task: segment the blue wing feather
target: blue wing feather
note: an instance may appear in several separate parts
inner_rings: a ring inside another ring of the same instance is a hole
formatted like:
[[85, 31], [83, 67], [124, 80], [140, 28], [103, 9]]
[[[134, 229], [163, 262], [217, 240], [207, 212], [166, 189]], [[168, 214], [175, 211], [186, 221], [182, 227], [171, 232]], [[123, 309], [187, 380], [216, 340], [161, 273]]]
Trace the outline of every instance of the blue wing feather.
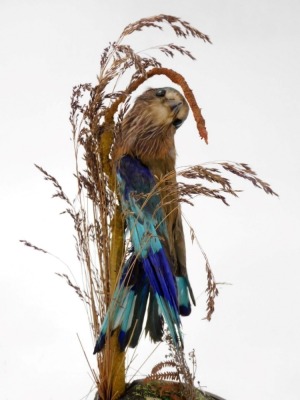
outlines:
[[[102, 327], [101, 332], [95, 347], [94, 353], [100, 351], [104, 345], [106, 334], [120, 327], [119, 338], [120, 347], [123, 351], [132, 338], [134, 347], [141, 332], [144, 315], [150, 289], [153, 295], [149, 297], [157, 302], [158, 313], [163, 316], [175, 344], [182, 343], [179, 314], [182, 307], [178, 305], [177, 285], [164, 245], [164, 238], [168, 237], [166, 225], [164, 221], [165, 216], [161, 204], [160, 194], [155, 190], [155, 179], [150, 170], [136, 158], [126, 155], [119, 162], [117, 169], [117, 177], [122, 208], [130, 234], [133, 247], [133, 254], [123, 268], [122, 275]], [[153, 328], [153, 335], [148, 325], [147, 329], [153, 339], [157, 338], [157, 327]], [[185, 295], [184, 290], [180, 291]]]
[[179, 310], [177, 298], [177, 289], [176, 284], [171, 267], [162, 243], [162, 235], [167, 238], [167, 229], [164, 219], [164, 214], [161, 204], [160, 196], [155, 189], [155, 179], [150, 170], [137, 159], [126, 155], [120, 161], [117, 172], [118, 181], [121, 189], [121, 197], [122, 207], [125, 214], [130, 232], [135, 254], [141, 259], [144, 270], [158, 303], [160, 310], [167, 324], [173, 339], [176, 344], [181, 339]]

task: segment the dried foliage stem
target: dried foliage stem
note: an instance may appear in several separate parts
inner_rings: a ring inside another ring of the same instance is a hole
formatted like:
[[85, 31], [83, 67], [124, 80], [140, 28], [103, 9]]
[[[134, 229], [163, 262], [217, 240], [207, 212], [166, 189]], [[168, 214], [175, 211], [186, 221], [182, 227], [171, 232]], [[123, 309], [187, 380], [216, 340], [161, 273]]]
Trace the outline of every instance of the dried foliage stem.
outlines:
[[[121, 261], [123, 258], [123, 243], [124, 221], [119, 205], [116, 209], [112, 222], [112, 232], [110, 260], [111, 261], [110, 276], [110, 297], [112, 298], [118, 280], [120, 269]], [[118, 396], [125, 392], [125, 359], [124, 353], [121, 353], [119, 349], [118, 338], [118, 332], [115, 332], [111, 340], [111, 348], [115, 350], [111, 355], [112, 360], [111, 361], [112, 368], [110, 376], [112, 377], [112, 392]]]

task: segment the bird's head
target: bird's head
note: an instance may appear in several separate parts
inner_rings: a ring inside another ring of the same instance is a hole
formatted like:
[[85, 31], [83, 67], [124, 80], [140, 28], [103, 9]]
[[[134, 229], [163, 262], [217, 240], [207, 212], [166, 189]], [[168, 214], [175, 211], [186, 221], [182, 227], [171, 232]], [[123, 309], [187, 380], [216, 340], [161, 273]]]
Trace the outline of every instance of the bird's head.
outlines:
[[143, 93], [136, 101], [135, 105], [139, 102], [148, 108], [144, 110], [151, 115], [154, 123], [158, 126], [163, 126], [170, 129], [173, 134], [177, 128], [179, 128], [188, 116], [189, 108], [185, 99], [179, 91], [169, 87], [163, 87], [165, 88], [150, 89]]
[[119, 155], [124, 154], [131, 154], [140, 158], [147, 157], [163, 157], [171, 151], [174, 151], [174, 135], [176, 131], [182, 124], [188, 116], [189, 108], [187, 102], [180, 92], [170, 87], [165, 87], [161, 88], [149, 89], [140, 95], [136, 100], [133, 106], [125, 116], [121, 126], [121, 134], [117, 144], [118, 151]]

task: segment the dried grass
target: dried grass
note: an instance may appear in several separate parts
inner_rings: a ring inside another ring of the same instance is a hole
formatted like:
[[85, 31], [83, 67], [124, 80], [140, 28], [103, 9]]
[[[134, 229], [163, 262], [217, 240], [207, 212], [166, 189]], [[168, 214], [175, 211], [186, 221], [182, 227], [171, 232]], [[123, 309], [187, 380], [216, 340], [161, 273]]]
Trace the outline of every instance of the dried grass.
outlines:
[[144, 379], [144, 383], [159, 382], [159, 396], [162, 398], [167, 397], [173, 400], [180, 399], [193, 400], [197, 400], [197, 391], [195, 388], [194, 384], [197, 366], [195, 354], [194, 350], [191, 351], [188, 356], [191, 363], [191, 369], [188, 364], [183, 349], [179, 349], [175, 346], [169, 333], [166, 332], [164, 339], [168, 346], [168, 352], [165, 358], [165, 360], [158, 363], [153, 367], [150, 374]]

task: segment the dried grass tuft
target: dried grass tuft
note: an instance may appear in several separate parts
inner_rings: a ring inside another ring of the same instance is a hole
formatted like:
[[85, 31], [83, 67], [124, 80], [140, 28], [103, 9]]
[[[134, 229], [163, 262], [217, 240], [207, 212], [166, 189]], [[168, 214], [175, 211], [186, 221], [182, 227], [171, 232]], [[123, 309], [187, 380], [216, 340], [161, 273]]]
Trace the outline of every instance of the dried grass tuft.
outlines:
[[[177, 399], [196, 400], [198, 396], [194, 384], [196, 374], [197, 364], [194, 349], [189, 353], [188, 357], [191, 363], [191, 369], [188, 364], [183, 349], [179, 349], [175, 346], [169, 333], [165, 332], [164, 340], [168, 346], [168, 352], [164, 361], [157, 363], [152, 369], [150, 374], [144, 379], [144, 383], [155, 383], [160, 382], [158, 389], [160, 398], [164, 398], [166, 396], [171, 399]], [[151, 386], [155, 389], [155, 385]]]

